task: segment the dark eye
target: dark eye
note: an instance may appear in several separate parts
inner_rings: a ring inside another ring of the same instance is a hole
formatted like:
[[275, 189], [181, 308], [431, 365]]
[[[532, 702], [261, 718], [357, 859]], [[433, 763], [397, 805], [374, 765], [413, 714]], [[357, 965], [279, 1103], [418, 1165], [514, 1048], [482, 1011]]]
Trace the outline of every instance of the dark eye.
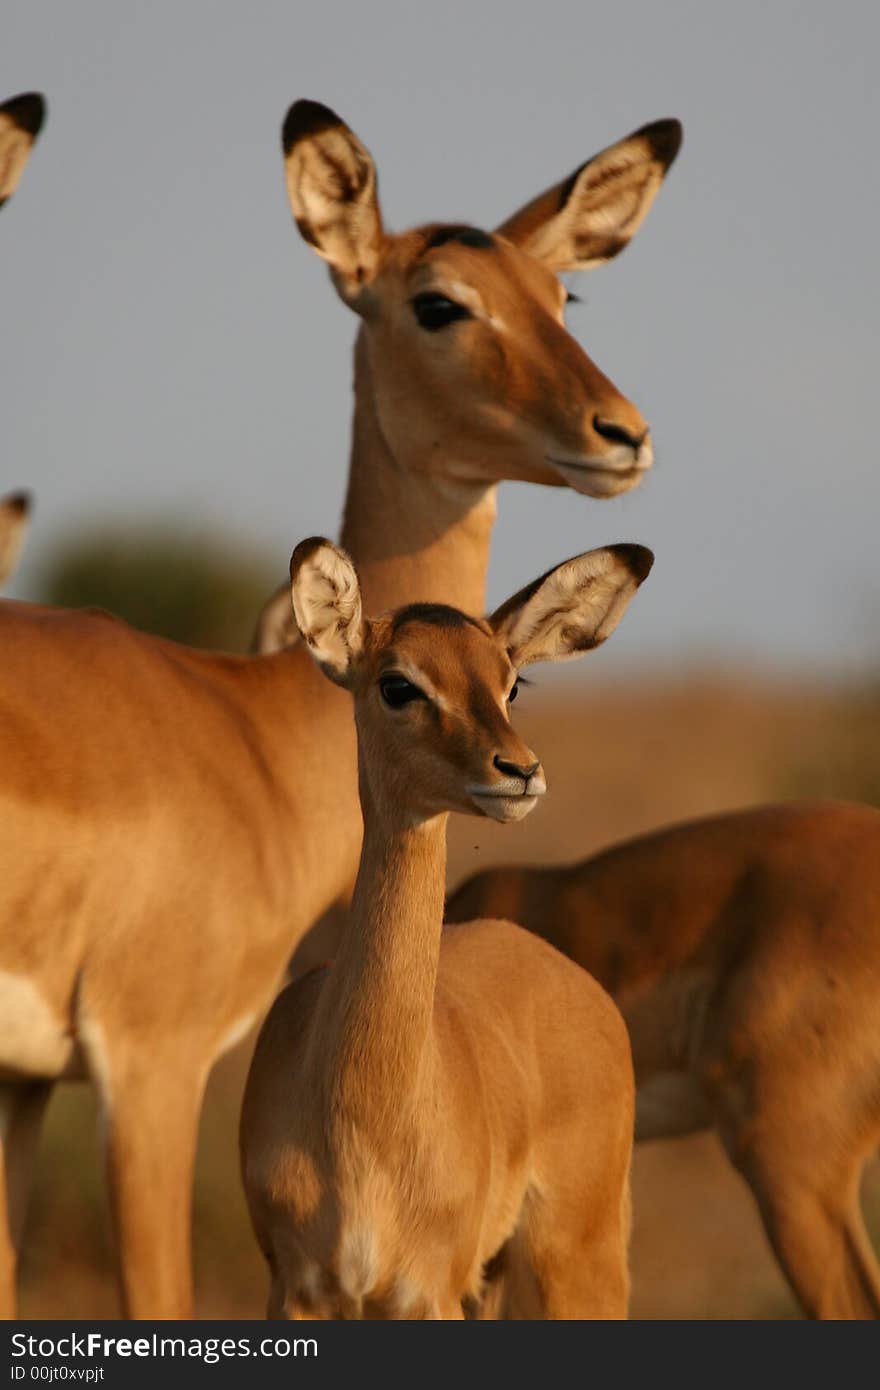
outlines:
[[410, 301], [419, 325], [429, 331], [437, 331], [458, 320], [472, 318], [471, 313], [466, 307], [438, 293], [427, 292], [417, 295]]
[[517, 697], [519, 690], [519, 681], [516, 681], [513, 686], [507, 698], [508, 703], [513, 703]]
[[565, 304], [578, 304], [583, 303], [582, 298], [571, 290], [567, 290]]
[[423, 692], [415, 685], [402, 676], [393, 675], [384, 677], [380, 680], [379, 685], [381, 695], [386, 704], [395, 709], [400, 708], [416, 700], [422, 700], [426, 698]]

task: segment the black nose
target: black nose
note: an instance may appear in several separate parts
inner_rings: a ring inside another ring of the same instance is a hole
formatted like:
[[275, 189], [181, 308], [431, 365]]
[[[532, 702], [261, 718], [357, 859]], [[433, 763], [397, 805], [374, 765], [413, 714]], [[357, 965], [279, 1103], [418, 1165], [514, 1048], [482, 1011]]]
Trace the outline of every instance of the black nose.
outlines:
[[494, 758], [494, 766], [501, 772], [511, 776], [520, 777], [526, 781], [538, 770], [540, 763], [536, 761], [529, 765], [519, 765], [504, 759], [497, 754]]
[[647, 436], [649, 430], [645, 429], [639, 436], [634, 434], [624, 426], [596, 415], [593, 420], [593, 427], [599, 435], [611, 441], [623, 443], [637, 451]]

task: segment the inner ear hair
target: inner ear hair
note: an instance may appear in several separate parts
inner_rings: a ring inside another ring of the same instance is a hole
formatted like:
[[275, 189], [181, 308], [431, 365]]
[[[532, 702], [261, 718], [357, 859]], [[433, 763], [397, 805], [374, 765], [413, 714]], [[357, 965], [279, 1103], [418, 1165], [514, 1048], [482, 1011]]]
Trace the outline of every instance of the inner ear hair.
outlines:
[[644, 547], [627, 543], [592, 550], [562, 563], [507, 600], [488, 620], [493, 628], [506, 644], [512, 664], [518, 668], [534, 662], [567, 660], [580, 655], [604, 642], [618, 624], [636, 590], [650, 572], [654, 555]]
[[316, 102], [301, 99], [291, 106], [283, 123], [282, 138], [288, 196], [297, 225], [305, 240], [330, 264], [337, 287], [344, 298], [351, 300], [376, 273], [384, 236], [378, 200], [376, 169], [370, 153], [340, 117], [328, 107]]
[[325, 538], [310, 538], [296, 547], [291, 559], [291, 593], [294, 615], [301, 634], [325, 673], [339, 684], [347, 684], [353, 663], [363, 650], [364, 627], [359, 583], [353, 563], [347, 554]]
[[550, 188], [508, 218], [497, 231], [555, 270], [588, 270], [618, 254], [627, 245], [645, 217], [681, 144], [682, 126], [672, 117], [647, 124], [579, 166], [569, 177]]

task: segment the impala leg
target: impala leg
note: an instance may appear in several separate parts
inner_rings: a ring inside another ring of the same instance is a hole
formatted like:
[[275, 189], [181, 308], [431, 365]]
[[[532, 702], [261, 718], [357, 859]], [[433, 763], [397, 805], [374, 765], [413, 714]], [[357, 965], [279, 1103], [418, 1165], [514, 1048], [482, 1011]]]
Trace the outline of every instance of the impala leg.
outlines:
[[284, 1320], [288, 1319], [286, 1291], [280, 1280], [275, 1275], [271, 1282], [267, 1305], [266, 1319], [271, 1320]]
[[803, 1180], [785, 1181], [785, 1175], [761, 1168], [750, 1179], [770, 1242], [781, 1266], [807, 1316], [818, 1319], [880, 1319], [880, 1271], [865, 1229], [858, 1199], [858, 1171], [850, 1182], [823, 1188]]
[[20, 1251], [42, 1118], [52, 1089], [51, 1082], [11, 1083], [0, 1088], [0, 1145], [2, 1149], [3, 1180], [0, 1192], [3, 1209], [0, 1224], [0, 1318], [15, 1318], [17, 1309], [16, 1283]]
[[628, 1179], [625, 1189], [599, 1211], [585, 1201], [568, 1203], [564, 1214], [542, 1202], [534, 1204], [509, 1246], [509, 1256], [504, 1275], [501, 1316], [507, 1319], [625, 1319], [628, 1314], [629, 1290], [628, 1249], [630, 1226], [630, 1200]]
[[161, 1059], [152, 1054], [149, 1061], [114, 1069], [105, 1098], [107, 1167], [118, 1254], [122, 1299], [126, 1317], [155, 1319], [192, 1317], [191, 1227], [192, 1187], [198, 1125], [206, 1068], [177, 1059]]
[[[844, 1127], [836, 1128], [833, 1115], [798, 1114], [791, 1106], [786, 1112], [785, 1124], [754, 1137], [754, 1130], [728, 1123], [719, 1126], [727, 1152], [752, 1189], [769, 1239], [781, 1267], [807, 1316], [816, 1319], [880, 1319], [880, 1270], [862, 1219], [859, 1191], [865, 1144], [852, 1143], [847, 1151]], [[823, 1152], [822, 1135], [834, 1133], [834, 1154]]]

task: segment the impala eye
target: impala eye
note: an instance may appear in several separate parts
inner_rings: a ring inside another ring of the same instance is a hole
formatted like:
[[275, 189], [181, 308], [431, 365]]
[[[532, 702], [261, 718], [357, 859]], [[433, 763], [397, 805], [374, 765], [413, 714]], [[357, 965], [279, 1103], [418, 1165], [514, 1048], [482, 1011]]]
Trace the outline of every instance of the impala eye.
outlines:
[[404, 677], [397, 675], [391, 675], [382, 678], [379, 683], [380, 692], [385, 703], [392, 708], [397, 709], [417, 700], [425, 700], [426, 696], [422, 690]]
[[416, 295], [410, 302], [419, 325], [429, 331], [437, 331], [458, 320], [472, 318], [471, 312], [464, 306], [439, 293], [427, 292]]
[[519, 692], [519, 679], [514, 684], [507, 698], [509, 704], [514, 702]]

